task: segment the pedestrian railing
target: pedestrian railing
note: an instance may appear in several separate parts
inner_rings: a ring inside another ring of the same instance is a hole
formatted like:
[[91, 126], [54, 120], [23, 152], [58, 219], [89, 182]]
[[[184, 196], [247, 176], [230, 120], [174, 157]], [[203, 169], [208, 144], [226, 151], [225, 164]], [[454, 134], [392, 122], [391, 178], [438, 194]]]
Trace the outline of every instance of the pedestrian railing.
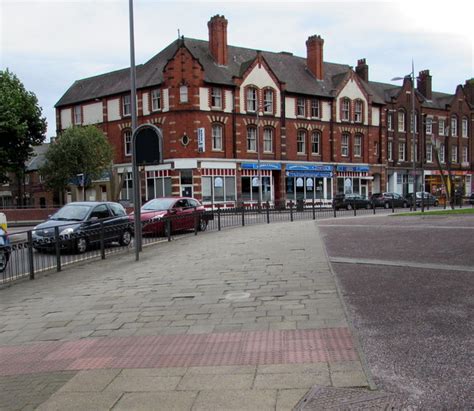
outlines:
[[[10, 242], [7, 252], [9, 256], [6, 266], [0, 273], [0, 286], [10, 285], [13, 281], [26, 278], [33, 279], [40, 273], [51, 271], [62, 271], [64, 267], [77, 262], [95, 259], [105, 259], [117, 253], [132, 252], [134, 244], [132, 236], [134, 232], [133, 221], [110, 225], [108, 219], [97, 221], [94, 229], [68, 233], [67, 229], [70, 223], [55, 227], [41, 237], [34, 229], [10, 235]], [[212, 210], [189, 210], [188, 214], [154, 218], [142, 222], [142, 232], [141, 245], [145, 247], [168, 241], [183, 235], [196, 235], [203, 231], [219, 231], [227, 228], [279, 222], [336, 218], [344, 216], [365, 216], [378, 213], [385, 214], [395, 212], [394, 204], [389, 208], [352, 204], [346, 209], [328, 208], [314, 202], [297, 205], [291, 202], [289, 204], [275, 205], [264, 203], [259, 207], [216, 208]], [[421, 211], [434, 206], [423, 205], [417, 208]], [[464, 207], [473, 207], [474, 204], [465, 203]], [[399, 211], [409, 211], [400, 207]], [[462, 203], [457, 207], [463, 207]]]

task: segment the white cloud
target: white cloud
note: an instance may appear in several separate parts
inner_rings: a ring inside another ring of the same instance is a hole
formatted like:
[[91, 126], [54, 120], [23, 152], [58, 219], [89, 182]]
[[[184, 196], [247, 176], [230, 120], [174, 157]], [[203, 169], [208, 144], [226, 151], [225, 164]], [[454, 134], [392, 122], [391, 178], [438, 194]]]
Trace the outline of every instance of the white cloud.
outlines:
[[[369, 2], [347, 1], [302, 1], [298, 2], [270, 1], [168, 1], [134, 0], [136, 63], [143, 63], [178, 37], [178, 30], [187, 37], [208, 39], [207, 21], [215, 14], [224, 14], [228, 20], [228, 44], [271, 51], [289, 51], [301, 56], [306, 54], [305, 41], [310, 34], [321, 34], [325, 41], [325, 60], [354, 66], [359, 58], [366, 57], [369, 65], [371, 80], [384, 81], [411, 70], [411, 58], [415, 60], [415, 70], [430, 69], [433, 76], [433, 87], [439, 91], [453, 92], [456, 85], [473, 76], [473, 33], [465, 3], [455, 0], [440, 5], [430, 2], [407, 0]], [[28, 0], [0, 0], [1, 26], [1, 68], [8, 67], [18, 75], [29, 89], [36, 93], [48, 117], [48, 136], [55, 134], [54, 104], [75, 80], [129, 66], [128, 0]]]

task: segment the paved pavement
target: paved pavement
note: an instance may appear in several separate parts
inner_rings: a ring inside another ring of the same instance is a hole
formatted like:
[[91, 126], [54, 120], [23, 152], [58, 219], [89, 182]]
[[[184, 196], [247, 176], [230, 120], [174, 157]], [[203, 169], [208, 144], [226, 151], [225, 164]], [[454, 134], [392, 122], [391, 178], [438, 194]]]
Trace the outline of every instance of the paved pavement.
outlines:
[[134, 252], [66, 269], [0, 291], [0, 386], [2, 390], [0, 409], [80, 410], [141, 409], [203, 409], [290, 410], [314, 384], [335, 387], [368, 387], [371, 378], [364, 371], [356, 339], [351, 332], [315, 221], [301, 221], [239, 228], [187, 237], [145, 249], [139, 263], [134, 262]]

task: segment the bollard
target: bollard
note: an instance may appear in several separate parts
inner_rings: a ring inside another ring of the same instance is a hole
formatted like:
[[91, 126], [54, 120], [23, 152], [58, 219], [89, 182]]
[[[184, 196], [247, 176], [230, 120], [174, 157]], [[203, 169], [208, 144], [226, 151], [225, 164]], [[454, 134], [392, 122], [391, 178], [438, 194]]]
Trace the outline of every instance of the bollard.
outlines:
[[56, 226], [54, 230], [55, 232], [55, 247], [56, 255], [57, 271], [60, 272], [61, 270], [61, 263], [60, 246], [59, 229], [60, 228]]
[[33, 247], [32, 232], [30, 229], [27, 234], [28, 246], [28, 250], [29, 270], [29, 276], [30, 280], [35, 280], [34, 264]]
[[315, 212], [315, 202], [313, 198], [312, 203], [312, 217], [314, 221], [316, 217]]
[[289, 204], [290, 210], [290, 220], [291, 222], [295, 221], [293, 219], [293, 203], [291, 200]]
[[105, 259], [105, 253], [104, 234], [104, 228], [103, 221], [100, 221], [100, 245], [101, 255], [101, 259]]
[[221, 220], [220, 205], [217, 206], [217, 210], [218, 226], [218, 231], [221, 231]]
[[242, 226], [245, 226], [245, 207], [246, 206], [242, 205]]
[[266, 212], [267, 224], [271, 223], [270, 222], [270, 213], [269, 211], [270, 205], [268, 201], [266, 203]]

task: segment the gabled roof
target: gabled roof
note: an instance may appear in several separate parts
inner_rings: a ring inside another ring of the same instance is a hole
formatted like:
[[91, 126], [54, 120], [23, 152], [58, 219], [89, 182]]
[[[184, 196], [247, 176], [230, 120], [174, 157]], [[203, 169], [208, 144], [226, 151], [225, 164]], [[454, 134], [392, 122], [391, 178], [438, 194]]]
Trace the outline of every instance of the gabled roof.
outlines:
[[[176, 40], [145, 63], [136, 67], [137, 89], [160, 85], [163, 81], [163, 70], [167, 63], [175, 54], [181, 45], [185, 46], [189, 51], [200, 63], [204, 70], [204, 79], [207, 83], [234, 86], [234, 77], [240, 77], [256, 58], [258, 51], [253, 49], [233, 46], [228, 46], [228, 63], [225, 67], [217, 64], [210, 53], [208, 41], [186, 38]], [[284, 52], [279, 53], [262, 51], [262, 56], [281, 83], [285, 83], [287, 92], [331, 98], [335, 97], [335, 91], [352, 68], [348, 65], [324, 62], [324, 80], [317, 80], [307, 67], [306, 58], [300, 57]], [[126, 92], [130, 90], [130, 73], [129, 68], [119, 70], [76, 81], [66, 92], [54, 107], [64, 106]], [[377, 82], [366, 82], [360, 81], [367, 94], [371, 94], [373, 103], [380, 104], [388, 102], [400, 92], [401, 87]], [[440, 101], [450, 96], [440, 93], [433, 93], [433, 101], [429, 103], [438, 108], [445, 107]], [[439, 98], [434, 97], [439, 94]]]

